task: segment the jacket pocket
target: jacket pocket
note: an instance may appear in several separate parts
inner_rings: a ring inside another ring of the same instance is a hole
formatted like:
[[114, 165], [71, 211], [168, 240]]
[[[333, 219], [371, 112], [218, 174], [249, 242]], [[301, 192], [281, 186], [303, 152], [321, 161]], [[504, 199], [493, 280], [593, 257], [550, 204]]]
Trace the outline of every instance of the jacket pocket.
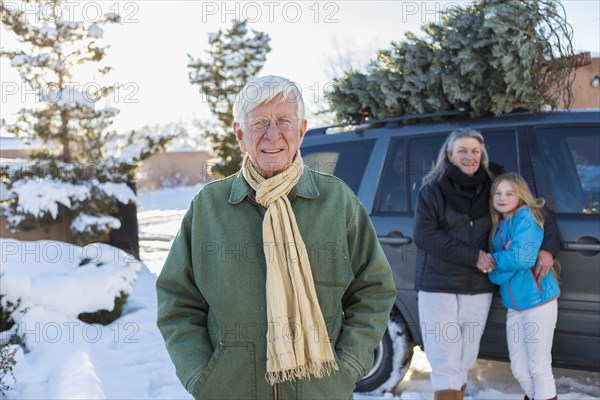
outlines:
[[319, 379], [313, 377], [309, 380], [300, 380], [298, 383], [298, 399], [305, 399], [310, 400], [314, 399], [325, 400], [345, 400], [352, 399], [353, 394], [356, 384], [353, 375], [353, 370], [342, 361], [337, 356], [335, 356], [339, 369], [330, 375]]
[[347, 289], [354, 279], [352, 268], [348, 253], [346, 249], [337, 250], [341, 247], [334, 247], [329, 243], [325, 243], [320, 250], [320, 258], [311, 260], [311, 266], [314, 284], [320, 307], [326, 320], [338, 314], [343, 297]]
[[352, 267], [349, 257], [349, 252], [346, 245], [332, 241], [327, 242], [320, 242], [312, 244], [311, 247], [307, 247], [314, 282], [319, 285], [345, 288], [353, 277]]
[[531, 267], [529, 270], [529, 272], [531, 276], [531, 278], [535, 284], [537, 289], [539, 293], [542, 293], [542, 289], [539, 283], [536, 279], [535, 276], [534, 267]]
[[534, 277], [533, 272], [529, 269], [525, 270], [522, 270], [515, 274], [509, 283], [509, 291], [512, 302], [515, 306], [515, 310], [523, 310], [534, 307], [542, 303], [542, 291], [540, 286]]
[[250, 343], [226, 342], [221, 342], [216, 348], [209, 361], [191, 392], [195, 399], [249, 399], [256, 398], [256, 376], [254, 346]]

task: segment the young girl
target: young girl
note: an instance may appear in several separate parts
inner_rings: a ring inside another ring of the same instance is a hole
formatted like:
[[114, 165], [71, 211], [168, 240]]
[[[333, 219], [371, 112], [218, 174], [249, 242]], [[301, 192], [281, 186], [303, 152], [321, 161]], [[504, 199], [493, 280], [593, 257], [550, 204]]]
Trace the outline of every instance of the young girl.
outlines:
[[525, 400], [557, 399], [556, 390], [551, 364], [551, 350], [554, 331], [557, 319], [557, 299], [561, 291], [553, 271], [537, 282], [534, 276], [534, 268], [543, 237], [543, 199], [535, 199], [529, 189], [524, 179], [516, 173], [506, 173], [495, 179], [491, 189], [490, 208], [493, 226], [490, 236], [496, 267], [489, 275], [490, 280], [499, 286], [504, 305], [508, 308], [506, 330], [512, 372], [526, 394]]

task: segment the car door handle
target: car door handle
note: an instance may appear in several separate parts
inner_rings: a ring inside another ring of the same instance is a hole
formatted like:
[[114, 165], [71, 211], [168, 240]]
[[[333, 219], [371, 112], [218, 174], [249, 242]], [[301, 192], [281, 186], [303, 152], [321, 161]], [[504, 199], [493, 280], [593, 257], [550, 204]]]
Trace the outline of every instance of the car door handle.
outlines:
[[392, 231], [385, 236], [377, 236], [381, 244], [394, 245], [403, 245], [412, 243], [412, 239], [403, 235], [401, 232], [396, 231]]
[[400, 245], [413, 243], [411, 239], [406, 237], [402, 238], [388, 237], [378, 237], [379, 240], [381, 244]]
[[588, 236], [584, 236], [579, 238], [576, 242], [562, 242], [562, 249], [569, 251], [577, 251], [586, 252], [589, 254], [583, 254], [589, 256], [594, 255], [600, 251], [600, 240], [594, 237]]
[[565, 250], [574, 251], [581, 251], [600, 252], [600, 244], [591, 244], [572, 242], [563, 242], [561, 247]]

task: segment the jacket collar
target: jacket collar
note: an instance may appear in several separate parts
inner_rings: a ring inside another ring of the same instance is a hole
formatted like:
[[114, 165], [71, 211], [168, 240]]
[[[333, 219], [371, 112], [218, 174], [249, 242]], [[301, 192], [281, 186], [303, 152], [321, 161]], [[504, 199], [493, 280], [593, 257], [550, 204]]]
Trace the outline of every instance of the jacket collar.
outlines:
[[[313, 199], [318, 197], [319, 195], [313, 175], [308, 167], [304, 166], [304, 171], [297, 185], [292, 190], [288, 196], [290, 200], [297, 196], [308, 199]], [[246, 181], [243, 176], [241, 170], [234, 176], [228, 203], [233, 204], [237, 204], [244, 200], [247, 196], [253, 203], [256, 203], [254, 193], [254, 191]]]
[[501, 223], [511, 218], [511, 217], [516, 215], [524, 209], [528, 207], [527, 204], [524, 204], [520, 206], [512, 213], [506, 218], [502, 218], [498, 221], [501, 222]]

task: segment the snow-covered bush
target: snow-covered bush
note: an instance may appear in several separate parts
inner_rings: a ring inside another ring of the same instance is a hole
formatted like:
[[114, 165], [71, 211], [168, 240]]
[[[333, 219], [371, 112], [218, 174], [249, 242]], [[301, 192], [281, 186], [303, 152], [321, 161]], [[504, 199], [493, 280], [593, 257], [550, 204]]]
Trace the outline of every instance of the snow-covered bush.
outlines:
[[87, 338], [88, 324], [108, 324], [120, 317], [123, 305], [133, 288], [133, 284], [143, 265], [130, 255], [112, 246], [98, 243], [82, 247], [62, 242], [48, 241], [29, 242], [0, 238], [0, 253], [2, 257], [0, 268], [1, 283], [0, 288], [0, 314], [2, 325], [0, 329], [0, 398], [4, 397], [11, 383], [16, 381], [12, 371], [16, 363], [16, 355], [24, 353], [19, 349], [33, 350], [45, 343], [72, 343], [76, 330]]
[[[56, 241], [42, 241], [30, 242], [0, 238], [0, 248], [2, 252], [2, 263], [1, 267], [2, 281], [0, 292], [2, 309], [10, 310], [10, 317], [18, 327], [32, 320], [59, 324], [67, 320], [74, 320], [83, 314], [86, 323], [110, 323], [120, 316], [122, 305], [132, 290], [133, 284], [141, 267], [141, 263], [125, 252], [107, 244], [96, 243], [83, 247]], [[95, 317], [90, 318], [92, 314], [103, 311]]]
[[96, 241], [103, 237], [113, 229], [118, 229], [122, 224], [116, 217], [118, 203], [126, 204], [135, 203], [136, 195], [129, 185], [134, 180], [138, 165], [145, 159], [156, 152], [163, 150], [173, 136], [169, 133], [155, 134], [151, 136], [143, 136], [133, 131], [128, 137], [123, 138], [117, 137], [105, 145], [108, 155], [96, 163], [67, 163], [47, 154], [28, 159], [4, 159], [0, 161], [0, 179], [6, 184], [8, 201], [0, 206], [0, 214], [6, 217], [12, 230], [28, 230], [40, 227], [47, 227], [59, 221], [67, 221], [70, 225], [73, 241], [81, 245]]
[[69, 222], [75, 243], [88, 243], [98, 239], [112, 228], [119, 228], [120, 222], [112, 216], [117, 212], [117, 202], [126, 203], [135, 202], [135, 194], [121, 176], [119, 182], [111, 182], [105, 172], [95, 167], [94, 176], [89, 176], [85, 166], [53, 160], [20, 160], [3, 160], [0, 164], [0, 179], [6, 182], [8, 201], [0, 207], [0, 211], [7, 219], [10, 228], [14, 230], [28, 230], [46, 226], [61, 221]]
[[[14, 326], [14, 321], [12, 317], [12, 313], [20, 307], [21, 300], [17, 298], [15, 304], [11, 301], [3, 301], [3, 296], [0, 291], [0, 332], [6, 331]], [[0, 344], [2, 341], [0, 339]], [[1, 280], [1, 274], [0, 277]]]
[[14, 382], [16, 382], [13, 372], [13, 367], [16, 365], [15, 356], [18, 346], [0, 342], [0, 398], [4, 398], [6, 392], [10, 387], [8, 381], [11, 380]]
[[6, 393], [10, 388], [10, 383], [16, 383], [16, 379], [13, 372], [13, 368], [16, 364], [16, 355], [18, 350], [25, 347], [24, 341], [11, 315], [19, 308], [22, 315], [28, 310], [25, 308], [20, 308], [21, 299], [17, 299], [16, 304], [10, 301], [2, 302], [2, 295], [0, 292], [0, 385], [0, 399], [6, 398]]
[[[15, 355], [20, 347], [25, 347], [23, 337], [19, 334], [18, 329], [12, 316], [13, 312], [25, 313], [28, 308], [21, 308], [21, 298], [12, 301], [8, 300], [4, 301], [2, 292], [0, 292], [0, 383], [0, 399], [4, 398], [7, 390], [10, 389], [9, 381], [16, 382], [13, 372], [13, 368], [16, 364]], [[3, 277], [1, 273], [0, 279]]]
[[86, 323], [91, 324], [96, 324], [107, 325], [116, 320], [122, 313], [123, 307], [127, 301], [128, 295], [122, 292], [115, 299], [112, 309], [103, 309], [93, 312], [86, 312], [78, 314], [78, 319]]

